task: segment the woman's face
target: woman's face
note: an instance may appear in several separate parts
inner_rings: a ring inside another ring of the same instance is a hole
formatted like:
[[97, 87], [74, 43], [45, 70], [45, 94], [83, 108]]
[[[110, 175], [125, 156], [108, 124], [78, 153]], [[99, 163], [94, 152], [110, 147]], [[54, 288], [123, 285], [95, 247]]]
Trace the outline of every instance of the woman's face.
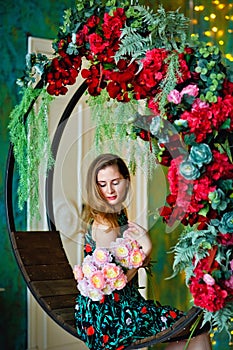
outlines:
[[97, 184], [104, 199], [111, 205], [115, 207], [120, 209], [122, 203], [125, 199], [127, 192], [129, 179], [124, 179], [119, 170], [117, 165], [110, 165], [105, 168], [100, 170], [97, 175]]

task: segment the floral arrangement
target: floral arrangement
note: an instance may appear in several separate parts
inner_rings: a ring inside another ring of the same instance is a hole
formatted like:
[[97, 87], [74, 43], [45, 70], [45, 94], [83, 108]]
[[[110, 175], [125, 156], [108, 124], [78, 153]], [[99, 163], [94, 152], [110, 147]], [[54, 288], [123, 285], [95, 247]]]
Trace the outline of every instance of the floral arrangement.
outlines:
[[[78, 73], [85, 79], [89, 96], [88, 100], [97, 118], [97, 138], [101, 142], [104, 137], [112, 139], [114, 134], [120, 138], [145, 141], [150, 153], [155, 154], [158, 162], [168, 168], [169, 193], [164, 207], [159, 210], [166, 224], [172, 227], [175, 222], [183, 223], [184, 228], [173, 251], [175, 256], [174, 265], [174, 273], [185, 271], [187, 285], [193, 297], [194, 304], [201, 307], [204, 312], [204, 321], [209, 321], [213, 327], [217, 327], [219, 332], [225, 329], [230, 333], [233, 310], [233, 276], [232, 272], [233, 258], [233, 162], [232, 158], [233, 120], [233, 79], [231, 70], [226, 66], [219, 48], [198, 41], [196, 37], [189, 38], [187, 34], [189, 20], [177, 11], [168, 13], [160, 6], [156, 13], [135, 1], [86, 1], [78, 1], [75, 9], [65, 11], [64, 22], [53, 45], [55, 51], [52, 60], [40, 54], [27, 56], [26, 75], [18, 81], [23, 87], [24, 93], [21, 105], [12, 113], [10, 127], [11, 140], [15, 147], [15, 157], [19, 165], [20, 179], [27, 179], [27, 167], [24, 162], [28, 162], [28, 150], [36, 148], [26, 147], [27, 131], [21, 120], [26, 106], [33, 102], [32, 88], [36, 72], [41, 75], [43, 86], [41, 90], [46, 95], [54, 97], [67, 92], [67, 86], [75, 83]], [[36, 186], [28, 190], [22, 186], [21, 192], [32, 198]], [[46, 114], [49, 100], [42, 99], [42, 116]], [[139, 113], [142, 100], [145, 107], [145, 113]], [[107, 105], [105, 116], [101, 113], [103, 104]], [[113, 123], [117, 120], [121, 126], [121, 130]], [[33, 120], [39, 120], [31, 117], [30, 128], [33, 128]], [[39, 171], [35, 165], [31, 171]], [[82, 67], [84, 60], [89, 66]], [[42, 159], [39, 154], [37, 163]], [[30, 142], [35, 142], [36, 136]]]
[[145, 258], [145, 254], [139, 244], [136, 240], [130, 240], [129, 238], [123, 237], [124, 238], [119, 238], [111, 244], [110, 249], [102, 248], [96, 248], [92, 254], [86, 255], [81, 266], [75, 265], [73, 270], [75, 278], [78, 282], [77, 287], [82, 295], [88, 297], [94, 301], [101, 301], [105, 295], [109, 295], [114, 291], [123, 289], [127, 282], [127, 277], [125, 273], [128, 269], [138, 268], [142, 265]]

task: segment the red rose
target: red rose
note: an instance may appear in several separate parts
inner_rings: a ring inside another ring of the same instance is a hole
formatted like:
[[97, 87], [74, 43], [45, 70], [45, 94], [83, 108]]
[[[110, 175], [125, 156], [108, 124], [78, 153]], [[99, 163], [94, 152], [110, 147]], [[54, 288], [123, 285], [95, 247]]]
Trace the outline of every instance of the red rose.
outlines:
[[91, 28], [92, 28], [98, 25], [100, 21], [100, 18], [94, 15], [91, 16], [91, 17], [87, 19], [86, 25]]
[[104, 14], [104, 21], [102, 27], [105, 38], [109, 39], [112, 38], [112, 39], [115, 38], [119, 39], [119, 38], [121, 34], [121, 30], [126, 20], [126, 17], [124, 13], [124, 9], [120, 8], [113, 12], [113, 16], [111, 16], [107, 13]]
[[221, 245], [225, 246], [229, 246], [233, 245], [233, 235], [232, 233], [228, 233], [224, 234], [220, 233], [218, 235], [218, 241]]
[[108, 43], [103, 41], [103, 39], [100, 35], [96, 33], [93, 33], [89, 35], [89, 39], [90, 49], [94, 54], [100, 53], [104, 50], [107, 45], [108, 47]]

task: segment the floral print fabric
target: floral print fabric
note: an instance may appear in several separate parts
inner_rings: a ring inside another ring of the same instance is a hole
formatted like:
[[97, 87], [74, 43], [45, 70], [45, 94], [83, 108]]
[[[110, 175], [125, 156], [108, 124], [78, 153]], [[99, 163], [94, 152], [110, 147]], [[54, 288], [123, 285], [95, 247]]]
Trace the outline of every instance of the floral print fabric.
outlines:
[[[100, 301], [93, 301], [89, 298], [79, 294], [76, 299], [75, 314], [77, 333], [80, 339], [84, 341], [88, 348], [94, 350], [108, 349], [115, 350], [121, 350], [128, 346], [135, 341], [150, 336], [154, 335], [170, 326], [184, 314], [180, 311], [169, 306], [158, 306], [151, 300], [145, 300], [140, 294], [135, 281], [129, 283], [122, 289], [109, 295], [105, 295]], [[88, 252], [95, 250], [95, 243], [91, 238], [91, 229], [86, 235], [86, 240], [85, 251]]]

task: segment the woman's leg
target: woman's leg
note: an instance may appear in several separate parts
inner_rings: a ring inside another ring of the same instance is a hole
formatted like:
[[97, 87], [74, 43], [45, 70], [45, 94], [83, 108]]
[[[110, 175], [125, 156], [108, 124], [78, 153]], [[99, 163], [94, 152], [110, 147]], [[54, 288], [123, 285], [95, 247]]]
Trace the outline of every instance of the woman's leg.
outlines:
[[[209, 335], [208, 333], [204, 333], [194, 338], [193, 337], [189, 343], [187, 350], [211, 350], [212, 348], [212, 347]], [[182, 350], [184, 349], [187, 342], [187, 340], [185, 341], [174, 342], [168, 345], [165, 350]]]

